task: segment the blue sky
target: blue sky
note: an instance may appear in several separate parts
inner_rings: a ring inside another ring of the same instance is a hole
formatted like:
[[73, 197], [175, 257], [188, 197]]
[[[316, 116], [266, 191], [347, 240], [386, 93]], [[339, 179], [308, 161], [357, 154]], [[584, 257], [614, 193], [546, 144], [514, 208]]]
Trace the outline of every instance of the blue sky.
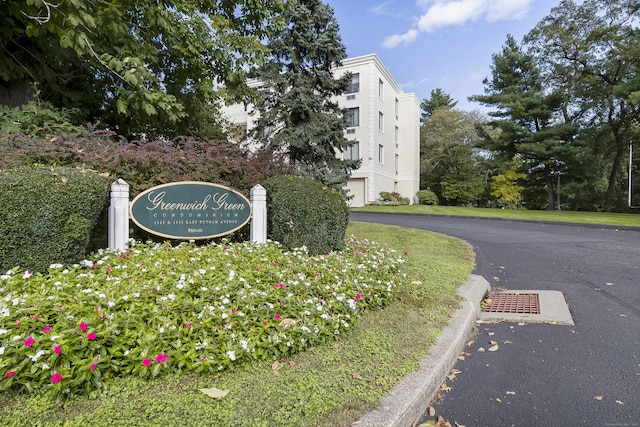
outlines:
[[324, 0], [333, 8], [340, 27], [341, 36], [350, 58], [375, 52], [405, 92], [414, 92], [420, 100], [430, 96], [431, 90], [440, 88], [458, 101], [457, 109], [486, 111], [480, 104], [468, 102], [466, 97], [484, 92], [483, 78], [490, 76], [491, 55], [500, 52], [509, 33], [518, 41], [558, 4], [560, 0]]

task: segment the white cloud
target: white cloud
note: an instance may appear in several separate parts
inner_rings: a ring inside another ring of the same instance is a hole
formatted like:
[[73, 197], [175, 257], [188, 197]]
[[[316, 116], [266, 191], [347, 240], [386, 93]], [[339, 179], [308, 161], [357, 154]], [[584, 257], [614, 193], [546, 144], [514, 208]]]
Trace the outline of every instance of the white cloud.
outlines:
[[426, 12], [417, 19], [417, 25], [403, 34], [396, 34], [386, 37], [382, 45], [386, 48], [393, 48], [402, 43], [407, 44], [416, 40], [420, 32], [431, 32], [443, 27], [453, 25], [461, 25], [471, 21], [476, 21], [482, 19], [489, 23], [504, 20], [518, 20], [525, 16], [534, 0], [416, 0], [416, 5]]
[[393, 48], [402, 43], [410, 43], [414, 41], [419, 35], [419, 31], [415, 29], [411, 29], [403, 34], [399, 35], [397, 34], [386, 37], [382, 44], [383, 47], [388, 48]]

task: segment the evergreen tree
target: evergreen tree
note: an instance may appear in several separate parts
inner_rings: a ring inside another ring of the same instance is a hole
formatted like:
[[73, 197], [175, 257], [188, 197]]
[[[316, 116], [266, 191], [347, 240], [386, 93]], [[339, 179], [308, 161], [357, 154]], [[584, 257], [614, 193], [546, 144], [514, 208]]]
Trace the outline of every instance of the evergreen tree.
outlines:
[[255, 71], [254, 76], [262, 82], [265, 96], [264, 102], [258, 106], [259, 116], [253, 132], [253, 139], [260, 142], [264, 148], [284, 156], [302, 173], [342, 191], [349, 178], [351, 171], [359, 166], [360, 160], [343, 160], [341, 153], [355, 143], [344, 137], [344, 131], [348, 123], [347, 110], [340, 107], [334, 98], [346, 91], [351, 79], [350, 73], [336, 79], [332, 71], [346, 56], [346, 50], [339, 34], [339, 27], [331, 7], [318, 0], [301, 0], [289, 11], [285, 12], [286, 29], [270, 37], [268, 44], [271, 54], [265, 65]]
[[535, 57], [523, 51], [513, 37], [509, 35], [501, 53], [493, 55], [492, 78], [483, 80], [486, 95], [476, 95], [469, 99], [499, 109], [488, 114], [496, 119], [489, 124], [500, 131], [485, 135], [480, 146], [493, 152], [506, 163], [517, 155], [525, 161], [524, 166], [530, 178], [541, 176], [547, 191], [547, 209], [553, 210], [555, 206], [554, 187], [554, 177], [564, 172], [573, 152], [573, 147], [570, 143], [575, 130], [571, 124], [566, 123], [562, 114], [564, 99], [559, 91], [549, 93], [545, 92], [542, 78]]
[[454, 101], [448, 93], [444, 92], [440, 87], [436, 89], [431, 91], [430, 98], [423, 99], [420, 105], [422, 112], [423, 110], [421, 120], [424, 121], [428, 117], [432, 115], [437, 108], [444, 107], [448, 109], [452, 109], [456, 106], [458, 101]]

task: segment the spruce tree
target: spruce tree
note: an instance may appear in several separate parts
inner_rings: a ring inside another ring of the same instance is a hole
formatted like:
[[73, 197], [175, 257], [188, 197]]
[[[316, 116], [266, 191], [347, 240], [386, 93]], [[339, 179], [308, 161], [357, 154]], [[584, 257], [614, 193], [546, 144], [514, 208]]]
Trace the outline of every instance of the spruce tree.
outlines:
[[343, 135], [348, 123], [347, 110], [337, 105], [336, 96], [342, 95], [352, 79], [349, 73], [339, 78], [334, 78], [333, 69], [341, 64], [346, 55], [346, 49], [339, 34], [339, 26], [334, 16], [332, 8], [320, 0], [299, 0], [293, 8], [285, 13], [286, 28], [268, 39], [270, 56], [264, 65], [255, 71], [253, 76], [262, 82], [265, 96], [263, 103], [257, 107], [259, 117], [252, 134], [254, 140], [261, 143], [263, 148], [284, 156], [303, 174], [342, 191], [349, 178], [351, 171], [359, 166], [360, 160], [342, 159], [342, 152], [354, 144]]

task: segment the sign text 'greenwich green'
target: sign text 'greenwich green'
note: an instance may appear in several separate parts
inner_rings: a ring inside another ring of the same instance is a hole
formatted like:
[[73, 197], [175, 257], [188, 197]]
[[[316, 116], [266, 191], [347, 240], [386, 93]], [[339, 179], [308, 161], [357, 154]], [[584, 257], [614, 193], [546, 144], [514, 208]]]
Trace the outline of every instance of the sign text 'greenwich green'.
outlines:
[[141, 228], [155, 235], [175, 239], [208, 239], [228, 234], [242, 227], [251, 219], [251, 206], [249, 201], [245, 196], [230, 188], [212, 183], [185, 181], [166, 184], [148, 189], [137, 196], [130, 205], [130, 214], [133, 221]]

